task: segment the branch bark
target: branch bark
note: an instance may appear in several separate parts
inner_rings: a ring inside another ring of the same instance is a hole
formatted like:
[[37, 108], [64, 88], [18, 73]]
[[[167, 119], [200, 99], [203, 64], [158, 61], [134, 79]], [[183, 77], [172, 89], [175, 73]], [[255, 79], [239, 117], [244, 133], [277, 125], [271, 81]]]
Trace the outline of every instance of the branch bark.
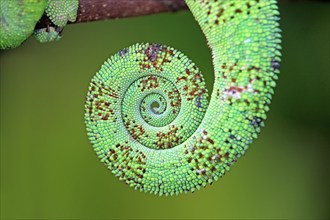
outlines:
[[182, 10], [187, 9], [187, 7], [184, 0], [79, 0], [79, 6], [78, 10], [77, 19], [74, 23], [87, 22], [101, 20], [115, 19], [127, 17], [140, 16], [157, 13]]

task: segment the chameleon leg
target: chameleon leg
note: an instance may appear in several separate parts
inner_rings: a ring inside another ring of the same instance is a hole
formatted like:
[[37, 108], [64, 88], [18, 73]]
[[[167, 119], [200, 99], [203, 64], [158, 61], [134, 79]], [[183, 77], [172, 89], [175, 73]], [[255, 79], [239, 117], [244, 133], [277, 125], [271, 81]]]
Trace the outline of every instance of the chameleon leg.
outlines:
[[34, 31], [34, 36], [39, 42], [44, 43], [61, 39], [61, 34], [67, 22], [74, 22], [76, 19], [79, 0], [48, 0], [48, 4], [45, 11], [46, 15], [49, 17], [51, 24], [47, 27], [39, 28]]

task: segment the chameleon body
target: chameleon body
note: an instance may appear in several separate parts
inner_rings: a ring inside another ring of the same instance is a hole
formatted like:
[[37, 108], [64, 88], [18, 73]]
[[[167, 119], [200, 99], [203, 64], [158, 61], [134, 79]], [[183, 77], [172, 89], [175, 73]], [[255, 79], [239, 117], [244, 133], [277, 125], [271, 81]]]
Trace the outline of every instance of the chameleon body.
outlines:
[[48, 3], [44, 0], [30, 0], [20, 1], [2, 0], [0, 3], [0, 48], [3, 49], [16, 47], [20, 45], [24, 41], [33, 33], [35, 25], [41, 17]]
[[280, 33], [276, 0], [186, 0], [187, 5], [202, 29], [212, 53], [215, 78], [210, 102], [207, 101], [207, 92], [201, 72], [186, 56], [173, 48], [157, 44], [136, 44], [117, 53], [107, 60], [91, 81], [85, 103], [85, 120], [89, 138], [100, 160], [121, 180], [138, 190], [161, 195], [172, 195], [195, 190], [212, 183], [225, 174], [236, 160], [243, 155], [264, 124], [279, 71], [280, 53]]
[[[78, 7], [78, 0], [18, 0], [20, 1], [12, 0], [0, 0], [0, 49], [14, 48], [22, 44], [27, 38], [33, 34], [35, 38], [41, 42], [47, 42], [59, 39], [62, 31], [68, 21], [74, 22], [76, 18]], [[44, 13], [46, 15], [50, 18], [50, 23], [47, 27], [35, 29], [37, 23]]]

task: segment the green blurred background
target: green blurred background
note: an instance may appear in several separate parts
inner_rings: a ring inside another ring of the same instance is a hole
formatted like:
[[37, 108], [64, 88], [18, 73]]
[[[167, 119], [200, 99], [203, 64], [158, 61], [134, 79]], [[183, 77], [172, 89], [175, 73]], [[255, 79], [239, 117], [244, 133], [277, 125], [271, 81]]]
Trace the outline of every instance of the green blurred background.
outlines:
[[201, 69], [211, 90], [213, 77], [210, 53], [200, 29], [190, 13], [186, 11], [125, 19], [70, 25], [66, 28], [63, 39], [55, 43], [41, 44], [30, 38], [23, 46], [16, 49], [1, 52], [1, 218], [7, 219], [18, 218], [45, 219], [73, 218], [86, 219], [121, 218], [182, 218], [191, 219], [248, 218], [327, 219], [329, 215], [329, 134], [329, 21], [330, 3], [280, 3], [281, 19], [281, 27], [283, 31], [283, 53], [280, 79], [278, 83], [267, 122], [259, 137], [250, 147], [246, 156], [242, 157], [221, 180], [196, 193], [172, 197], [160, 197], [135, 191], [112, 175], [97, 158], [86, 136], [84, 121], [84, 99], [90, 80], [106, 59], [116, 52], [136, 42], [155, 42], [169, 45], [180, 50], [189, 56]]

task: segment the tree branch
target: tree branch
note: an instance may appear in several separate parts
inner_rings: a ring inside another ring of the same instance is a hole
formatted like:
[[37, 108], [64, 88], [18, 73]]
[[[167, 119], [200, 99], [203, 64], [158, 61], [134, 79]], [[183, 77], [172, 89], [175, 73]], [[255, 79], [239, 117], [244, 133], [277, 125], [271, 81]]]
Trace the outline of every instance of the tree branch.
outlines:
[[102, 20], [122, 18], [126, 17], [141, 16], [145, 15], [171, 11], [174, 12], [179, 10], [188, 9], [184, 1], [185, 0], [79, 0], [79, 5], [77, 17], [76, 23], [93, 21]]

